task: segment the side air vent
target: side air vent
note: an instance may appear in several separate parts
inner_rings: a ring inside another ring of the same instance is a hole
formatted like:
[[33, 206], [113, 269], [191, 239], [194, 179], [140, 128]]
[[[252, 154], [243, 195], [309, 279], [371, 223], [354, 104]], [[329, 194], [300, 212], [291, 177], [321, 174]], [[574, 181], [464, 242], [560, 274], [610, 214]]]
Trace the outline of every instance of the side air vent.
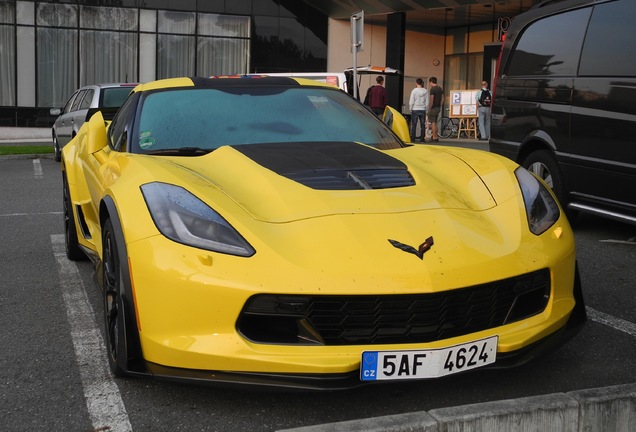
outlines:
[[358, 170], [354, 171], [348, 170], [336, 170], [289, 173], [287, 177], [310, 188], [321, 190], [343, 190], [366, 189], [380, 189], [411, 186], [415, 185], [415, 181], [406, 169], [375, 169], [371, 170]]

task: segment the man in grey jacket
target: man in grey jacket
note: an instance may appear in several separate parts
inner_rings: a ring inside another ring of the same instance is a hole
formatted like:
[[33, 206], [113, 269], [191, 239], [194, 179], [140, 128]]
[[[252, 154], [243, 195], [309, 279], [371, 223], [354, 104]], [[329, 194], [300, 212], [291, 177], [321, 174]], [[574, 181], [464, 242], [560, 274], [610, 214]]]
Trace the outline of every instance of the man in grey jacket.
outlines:
[[416, 78], [416, 86], [412, 91], [410, 96], [409, 105], [411, 116], [411, 131], [410, 129], [411, 140], [414, 141], [417, 139], [417, 126], [419, 121], [421, 133], [420, 138], [422, 142], [425, 141], [426, 135], [426, 112], [428, 101], [428, 92], [424, 87], [424, 81], [420, 78]]

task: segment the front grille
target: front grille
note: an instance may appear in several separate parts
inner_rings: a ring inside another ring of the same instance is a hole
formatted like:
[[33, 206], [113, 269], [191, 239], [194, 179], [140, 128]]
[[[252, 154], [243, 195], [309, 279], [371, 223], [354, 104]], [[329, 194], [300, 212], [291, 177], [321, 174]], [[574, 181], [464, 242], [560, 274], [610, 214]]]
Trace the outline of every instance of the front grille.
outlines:
[[359, 345], [417, 343], [436, 341], [481, 331], [524, 319], [542, 312], [546, 307], [550, 294], [550, 273], [546, 268], [529, 274], [485, 284], [433, 294], [375, 295], [344, 296], [332, 295], [321, 295], [311, 296], [258, 294], [249, 299], [240, 316], [237, 326], [242, 335], [252, 341], [260, 343], [337, 345]]

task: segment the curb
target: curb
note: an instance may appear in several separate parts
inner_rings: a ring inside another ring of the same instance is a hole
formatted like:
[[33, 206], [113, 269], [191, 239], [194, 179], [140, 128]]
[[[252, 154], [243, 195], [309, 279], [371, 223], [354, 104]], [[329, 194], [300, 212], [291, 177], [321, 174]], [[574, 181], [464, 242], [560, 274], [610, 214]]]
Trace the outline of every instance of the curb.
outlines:
[[600, 388], [475, 404], [395, 415], [340, 422], [282, 430], [277, 432], [354, 432], [358, 431], [377, 432], [402, 432], [411, 431], [434, 432], [462, 431], [483, 432], [559, 431], [568, 432], [627, 432], [636, 431], [636, 383]]

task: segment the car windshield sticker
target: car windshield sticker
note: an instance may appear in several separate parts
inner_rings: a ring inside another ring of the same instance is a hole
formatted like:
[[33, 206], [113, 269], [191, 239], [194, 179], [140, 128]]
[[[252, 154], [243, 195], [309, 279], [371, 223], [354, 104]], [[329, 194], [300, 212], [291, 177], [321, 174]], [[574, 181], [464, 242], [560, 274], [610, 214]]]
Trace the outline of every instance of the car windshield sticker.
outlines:
[[151, 137], [151, 132], [149, 131], [144, 131], [140, 133], [140, 135], [139, 140], [140, 138], [139, 144], [140, 148], [145, 150], [151, 147], [155, 144], [155, 139]]

